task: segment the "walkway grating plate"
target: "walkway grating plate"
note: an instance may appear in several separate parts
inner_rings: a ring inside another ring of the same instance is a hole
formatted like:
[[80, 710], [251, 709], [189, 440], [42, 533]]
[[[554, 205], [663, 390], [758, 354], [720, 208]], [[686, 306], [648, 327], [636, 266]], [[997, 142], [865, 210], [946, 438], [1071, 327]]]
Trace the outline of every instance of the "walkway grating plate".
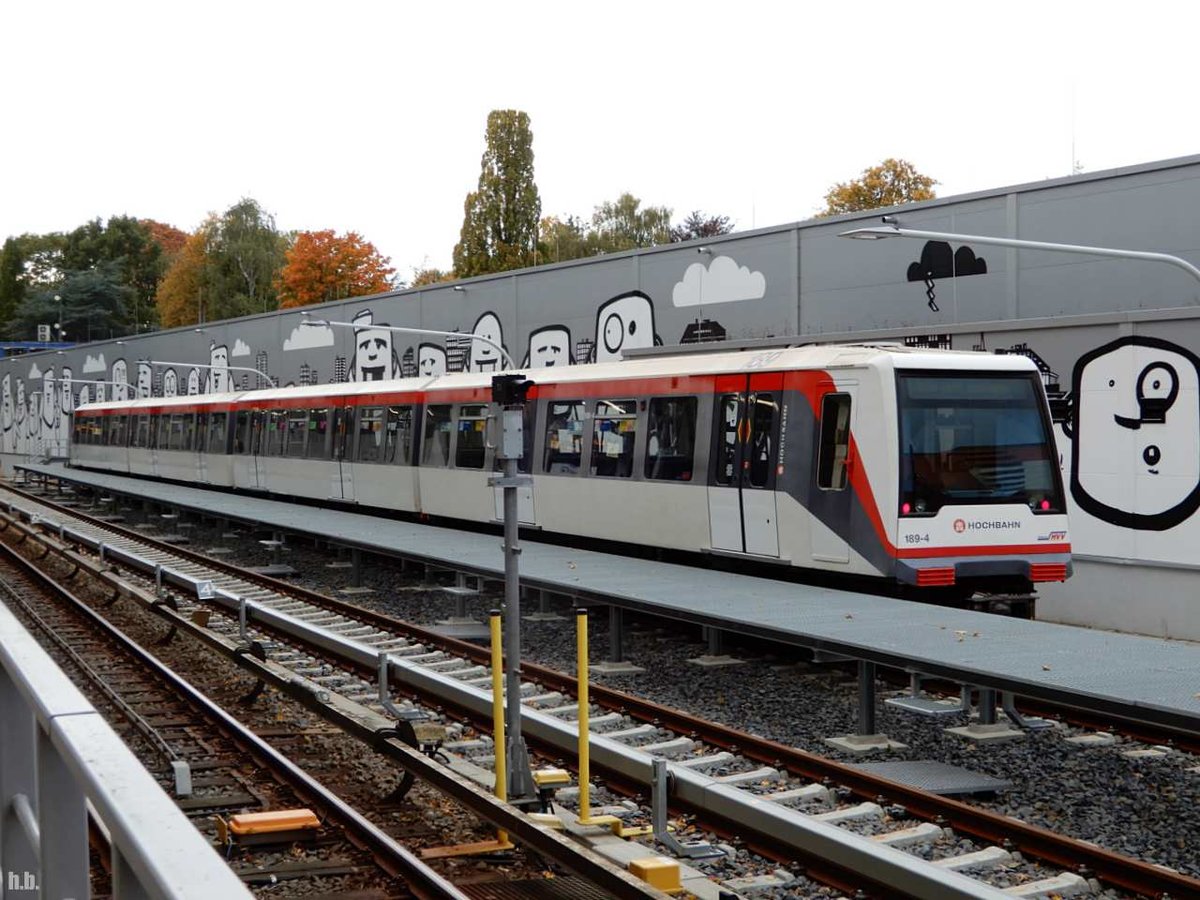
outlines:
[[856, 769], [913, 787], [944, 796], [952, 796], [1003, 792], [1013, 787], [1011, 782], [936, 761], [922, 760], [853, 764]]

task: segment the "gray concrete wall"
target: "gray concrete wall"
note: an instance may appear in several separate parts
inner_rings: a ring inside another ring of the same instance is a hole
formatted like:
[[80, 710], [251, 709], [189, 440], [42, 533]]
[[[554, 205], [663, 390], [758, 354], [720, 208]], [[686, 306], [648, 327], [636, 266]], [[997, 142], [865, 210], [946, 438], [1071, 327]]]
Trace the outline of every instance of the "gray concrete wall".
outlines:
[[[790, 336], [835, 338], [932, 336], [957, 348], [1008, 349], [1024, 343], [1044, 360], [1065, 394], [1080, 380], [1087, 397], [1073, 397], [1086, 431], [1077, 439], [1071, 420], [1059, 423], [1060, 451], [1069, 480], [1079, 439], [1083, 471], [1073, 490], [1073, 547], [1079, 556], [1118, 562], [1150, 583], [1149, 598], [1196, 578], [1200, 525], [1192, 505], [1200, 502], [1200, 319], [1196, 318], [1200, 284], [1169, 265], [999, 248], [956, 241], [941, 247], [914, 240], [852, 241], [836, 237], [840, 231], [878, 222], [878, 212], [767, 228], [730, 236], [323, 305], [315, 315], [360, 324], [358, 329], [302, 329], [298, 312], [283, 312], [94, 344], [68, 351], [0, 360], [0, 452], [41, 453], [64, 443], [70, 409], [93, 390], [50, 380], [61, 377], [118, 381], [129, 388], [103, 387], [105, 396], [194, 392], [260, 386], [253, 373], [195, 368], [200, 363], [264, 368], [284, 384], [321, 383], [442, 371], [499, 369], [500, 363], [469, 341], [394, 334], [370, 327], [376, 323], [468, 332], [499, 338], [519, 365], [574, 364], [660, 343], [672, 345], [715, 336], [738, 341]], [[1169, 252], [1200, 265], [1200, 156], [914, 204], [898, 210], [904, 225], [921, 229]], [[1042, 613], [1060, 619], [1091, 621], [1200, 639], [1200, 617], [1171, 593], [1174, 615], [1126, 615], [1129, 595], [1119, 580], [1088, 575], [1047, 594]], [[1138, 377], [1171, 374], [1175, 391], [1166, 414], [1146, 417]], [[139, 367], [140, 359], [166, 360], [184, 365]], [[1151, 444], [1161, 456], [1159, 466], [1145, 463]]]

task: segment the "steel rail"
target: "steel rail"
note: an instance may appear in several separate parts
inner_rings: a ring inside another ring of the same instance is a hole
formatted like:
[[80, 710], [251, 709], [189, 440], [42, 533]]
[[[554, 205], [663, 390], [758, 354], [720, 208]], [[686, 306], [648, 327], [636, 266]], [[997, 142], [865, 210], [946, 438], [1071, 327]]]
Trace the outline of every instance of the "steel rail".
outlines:
[[453, 899], [468, 900], [465, 894], [316, 780], [97, 613], [81, 600], [6, 544], [0, 543], [0, 555], [33, 582], [66, 604], [92, 627], [133, 658], [253, 755], [260, 764], [333, 820], [355, 841], [367, 848], [389, 874], [403, 878], [408, 889], [423, 900]]
[[[1101, 880], [1143, 896], [1156, 896], [1165, 893], [1175, 896], [1200, 895], [1200, 880], [1026, 823], [877, 776], [816, 755], [725, 726], [600, 685], [590, 685], [591, 698], [597, 705], [626, 713], [685, 734], [695, 734], [716, 746], [732, 749], [753, 760], [786, 768], [796, 774], [819, 780], [830, 778], [869, 800], [883, 795], [918, 815], [932, 819], [941, 818], [960, 831], [991, 841], [1010, 841], [1018, 850], [1056, 865], [1071, 868], [1087, 868]], [[491, 661], [487, 649], [482, 648], [274, 578], [253, 573], [178, 546], [157, 542], [139, 533], [95, 519], [76, 510], [63, 508], [63, 512], [209, 567], [331, 609], [379, 627], [452, 651], [485, 666]], [[524, 661], [520, 669], [526, 678], [565, 693], [575, 694], [575, 679], [570, 675]], [[52, 501], [26, 494], [32, 501], [54, 505]]]

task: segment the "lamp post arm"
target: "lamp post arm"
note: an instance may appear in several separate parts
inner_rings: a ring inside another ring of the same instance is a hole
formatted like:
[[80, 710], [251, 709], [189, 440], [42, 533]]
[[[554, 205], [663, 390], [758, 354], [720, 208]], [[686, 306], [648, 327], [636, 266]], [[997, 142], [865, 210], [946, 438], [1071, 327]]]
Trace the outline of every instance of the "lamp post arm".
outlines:
[[840, 236], [874, 236], [879, 237], [898, 236], [918, 239], [950, 241], [1053, 252], [1061, 252], [1104, 257], [1128, 259], [1166, 263], [1183, 270], [1200, 283], [1200, 268], [1180, 257], [1163, 253], [1091, 246], [1055, 243], [1039, 241], [921, 230], [895, 226], [857, 229]]
[[384, 325], [372, 325], [368, 326], [356, 325], [351, 322], [342, 322], [320, 319], [309, 319], [305, 318], [301, 324], [312, 326], [329, 326], [346, 327], [356, 329], [372, 328], [392, 332], [433, 335], [458, 338], [466, 338], [486, 344], [496, 349], [505, 361], [509, 368], [514, 370], [518, 368], [509, 353], [498, 343], [487, 338], [469, 333], [443, 331], [425, 328], [408, 327]]

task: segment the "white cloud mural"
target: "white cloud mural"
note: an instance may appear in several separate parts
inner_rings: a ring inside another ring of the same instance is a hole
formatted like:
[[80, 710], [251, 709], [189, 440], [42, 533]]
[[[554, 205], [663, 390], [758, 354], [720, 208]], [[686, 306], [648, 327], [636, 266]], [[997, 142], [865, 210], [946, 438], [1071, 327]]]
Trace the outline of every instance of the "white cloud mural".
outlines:
[[707, 267], [702, 263], [694, 263], [688, 267], [682, 279], [674, 286], [672, 298], [674, 307], [685, 307], [742, 301], [762, 298], [765, 294], [766, 287], [764, 274], [740, 265], [733, 258], [726, 256], [716, 256]]
[[329, 347], [334, 345], [334, 338], [333, 329], [328, 326], [307, 326], [301, 325], [294, 328], [283, 344], [283, 351], [310, 349], [322, 347]]
[[86, 374], [95, 374], [108, 372], [104, 354], [100, 352], [97, 356], [87, 355], [82, 370]]
[[239, 338], [235, 342], [231, 355], [233, 358], [242, 357], [247, 357], [251, 355], [251, 350], [248, 344]]

